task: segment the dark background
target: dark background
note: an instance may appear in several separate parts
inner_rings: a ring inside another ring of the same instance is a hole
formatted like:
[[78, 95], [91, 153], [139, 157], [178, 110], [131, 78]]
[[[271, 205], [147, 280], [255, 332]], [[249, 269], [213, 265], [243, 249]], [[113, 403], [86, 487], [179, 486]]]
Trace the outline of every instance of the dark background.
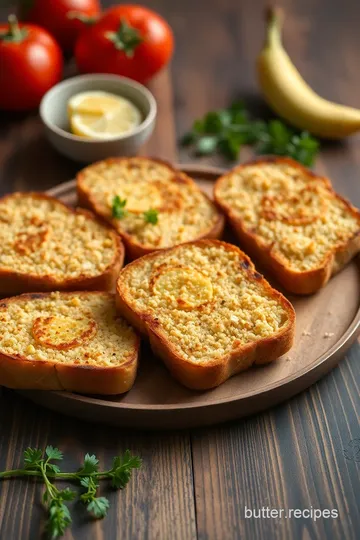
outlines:
[[[339, 366], [320, 382], [290, 401], [256, 417], [218, 427], [166, 433], [139, 433], [98, 425], [89, 424], [46, 411], [22, 399], [14, 392], [0, 389], [0, 470], [18, 466], [26, 446], [58, 445], [66, 454], [65, 465], [75, 470], [84, 452], [94, 452], [108, 465], [113, 455], [128, 448], [142, 456], [145, 464], [122, 493], [110, 495], [111, 509], [106, 520], [92, 524], [81, 511], [76, 512], [74, 527], [66, 536], [66, 540], [169, 539], [231, 540], [239, 538], [269, 540], [356, 539], [360, 537], [360, 464], [354, 452], [344, 453], [350, 440], [360, 439], [359, 409], [360, 353], [357, 343]], [[262, 43], [264, 2], [255, 0], [156, 0], [142, 2], [161, 13], [169, 22], [175, 32], [176, 49], [171, 68], [158, 76], [150, 85], [159, 103], [159, 120], [154, 136], [142, 152], [188, 163], [194, 158], [178, 148], [177, 138], [187, 130], [194, 119], [211, 109], [228, 105], [234, 99], [243, 98], [255, 113], [263, 116], [269, 114], [259, 96], [254, 74], [254, 62]], [[286, 8], [285, 42], [288, 51], [306, 80], [325, 97], [360, 108], [359, 28], [360, 4], [357, 0], [288, 0], [280, 3]], [[0, 193], [21, 189], [45, 189], [72, 178], [79, 167], [57, 154], [44, 140], [42, 127], [36, 114], [20, 115], [0, 113]], [[40, 503], [41, 488], [27, 481], [9, 481], [0, 483], [0, 540], [36, 539], [41, 537], [44, 515]], [[360, 139], [357, 135], [345, 143], [325, 143], [315, 170], [329, 175], [339, 191], [360, 206]], [[244, 519], [244, 505], [251, 507], [339, 509], [339, 519], [320, 519], [314, 523], [309, 519]], [[221, 164], [221, 160], [203, 160], [199, 162]], [[249, 151], [244, 150], [240, 159], [249, 157]], [[7, 11], [3, 7], [0, 16], [4, 19]]]

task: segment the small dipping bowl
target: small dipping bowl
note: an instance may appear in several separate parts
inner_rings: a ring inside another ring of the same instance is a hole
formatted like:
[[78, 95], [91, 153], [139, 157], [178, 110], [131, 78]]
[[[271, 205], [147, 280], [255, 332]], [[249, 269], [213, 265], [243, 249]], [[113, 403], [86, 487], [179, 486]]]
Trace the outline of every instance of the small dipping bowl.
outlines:
[[[136, 155], [139, 149], [147, 140], [154, 129], [157, 111], [156, 100], [149, 90], [142, 85], [128, 78], [114, 75], [98, 74], [75, 76], [56, 85], [45, 94], [40, 105], [40, 116], [45, 128], [47, 138], [55, 149], [67, 157], [82, 163], [90, 163], [114, 156], [127, 156]], [[139, 108], [143, 118], [140, 125], [121, 135], [105, 139], [90, 139], [71, 134], [67, 109], [69, 99], [76, 94], [87, 91], [103, 91], [115, 94], [126, 98]]]

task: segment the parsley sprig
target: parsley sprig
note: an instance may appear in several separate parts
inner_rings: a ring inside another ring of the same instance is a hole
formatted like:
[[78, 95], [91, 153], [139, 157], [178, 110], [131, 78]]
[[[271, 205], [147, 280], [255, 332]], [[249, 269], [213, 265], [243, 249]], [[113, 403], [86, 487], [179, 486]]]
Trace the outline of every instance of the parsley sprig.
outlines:
[[153, 224], [157, 224], [158, 222], [158, 211], [154, 209], [149, 209], [149, 210], [144, 212], [143, 217], [144, 215], [145, 222]]
[[127, 213], [128, 212], [124, 209], [127, 201], [126, 199], [122, 199], [117, 195], [113, 197], [112, 206], [112, 217], [116, 219], [121, 219], [125, 217]]
[[306, 131], [298, 132], [276, 119], [267, 122], [252, 119], [242, 102], [235, 102], [228, 108], [210, 112], [202, 118], [195, 121], [191, 131], [185, 134], [182, 140], [182, 145], [193, 145], [196, 155], [208, 155], [218, 152], [230, 160], [238, 159], [242, 145], [252, 145], [257, 154], [272, 154], [291, 157], [307, 166], [312, 165], [319, 149], [319, 142]]
[[[126, 199], [122, 199], [117, 195], [113, 197], [112, 206], [112, 217], [116, 219], [123, 219], [128, 213], [125, 208], [127, 201]], [[150, 208], [148, 211], [143, 212], [143, 216], [145, 223], [149, 223], [154, 225], [158, 223], [158, 217], [159, 213], [158, 210]]]
[[43, 496], [43, 502], [48, 514], [46, 526], [46, 530], [51, 540], [61, 537], [72, 522], [68, 503], [76, 498], [76, 492], [67, 487], [61, 490], [57, 488], [53, 481], [58, 480], [68, 480], [81, 486], [84, 490], [80, 496], [80, 500], [85, 504], [88, 512], [94, 517], [98, 519], [105, 517], [109, 508], [109, 502], [107, 498], [97, 496], [100, 480], [110, 480], [112, 488], [119, 489], [124, 488], [130, 479], [133, 469], [138, 469], [141, 465], [141, 459], [137, 456], [133, 456], [128, 449], [123, 456], [114, 457], [112, 467], [107, 471], [99, 471], [99, 461], [95, 455], [86, 454], [82, 466], [75, 472], [61, 472], [60, 467], [53, 461], [61, 461], [64, 457], [60, 450], [51, 446], [47, 446], [44, 453], [40, 449], [28, 448], [24, 453], [24, 468], [0, 472], [0, 481], [6, 478], [31, 476], [41, 479], [46, 487]]

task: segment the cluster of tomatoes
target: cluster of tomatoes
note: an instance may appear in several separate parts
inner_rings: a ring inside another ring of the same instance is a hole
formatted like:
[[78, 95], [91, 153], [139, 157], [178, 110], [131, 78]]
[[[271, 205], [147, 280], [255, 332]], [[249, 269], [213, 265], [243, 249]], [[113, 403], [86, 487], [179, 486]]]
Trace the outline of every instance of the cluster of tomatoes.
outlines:
[[77, 66], [81, 73], [111, 73], [129, 77], [140, 82], [146, 82], [169, 61], [173, 50], [173, 34], [165, 20], [151, 10], [138, 5], [121, 5], [115, 6], [102, 13], [99, 0], [32, 0], [31, 6], [24, 15], [19, 11], [20, 23], [15, 15], [10, 15], [8, 23], [0, 24], [0, 109], [11, 110], [28, 110], [37, 107], [44, 93], [61, 79], [63, 70], [63, 51], [74, 53]]

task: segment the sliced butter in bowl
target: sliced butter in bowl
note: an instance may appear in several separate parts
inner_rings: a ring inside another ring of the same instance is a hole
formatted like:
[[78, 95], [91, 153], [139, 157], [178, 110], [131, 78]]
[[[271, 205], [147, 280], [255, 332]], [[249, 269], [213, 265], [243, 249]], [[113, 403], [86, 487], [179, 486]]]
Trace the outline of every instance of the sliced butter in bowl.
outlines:
[[120, 136], [139, 126], [142, 121], [142, 116], [140, 110], [129, 100], [121, 96], [107, 92], [93, 91], [78, 93], [70, 99], [68, 103], [68, 111], [70, 124], [72, 133], [79, 136], [96, 139], [106, 139]]

